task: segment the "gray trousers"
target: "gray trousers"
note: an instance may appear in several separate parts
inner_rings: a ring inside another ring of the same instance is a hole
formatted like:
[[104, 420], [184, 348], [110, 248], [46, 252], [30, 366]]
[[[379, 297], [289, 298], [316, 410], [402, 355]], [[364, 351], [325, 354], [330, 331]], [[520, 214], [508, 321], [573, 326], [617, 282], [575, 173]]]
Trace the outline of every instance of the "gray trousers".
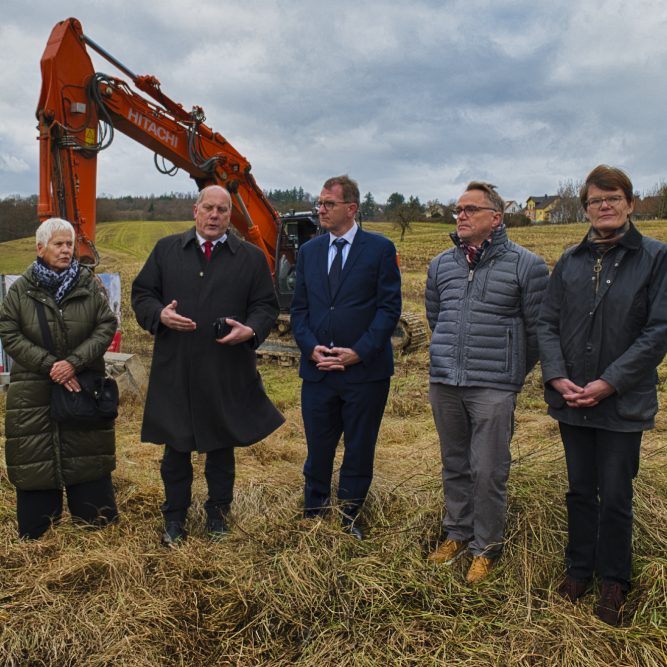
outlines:
[[442, 523], [450, 539], [469, 542], [468, 548], [473, 555], [498, 556], [502, 548], [506, 514], [507, 498], [506, 487], [511, 460], [510, 447], [516, 398], [516, 392], [487, 388], [450, 386], [438, 383], [430, 383], [429, 397], [440, 441], [443, 487], [446, 513]]

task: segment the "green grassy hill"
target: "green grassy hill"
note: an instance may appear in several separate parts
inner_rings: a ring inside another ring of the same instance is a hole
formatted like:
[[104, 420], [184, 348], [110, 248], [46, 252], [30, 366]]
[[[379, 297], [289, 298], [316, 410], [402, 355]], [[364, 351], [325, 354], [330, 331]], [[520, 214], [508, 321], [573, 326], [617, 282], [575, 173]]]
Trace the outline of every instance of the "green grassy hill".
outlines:
[[[318, 667], [362, 665], [569, 666], [664, 667], [667, 650], [667, 471], [666, 362], [660, 367], [661, 405], [657, 428], [645, 435], [640, 473], [636, 482], [634, 588], [629, 597], [625, 626], [614, 630], [592, 616], [593, 595], [574, 606], [565, 603], [553, 592], [563, 573], [566, 472], [556, 423], [545, 415], [539, 371], [532, 372], [518, 403], [510, 484], [506, 551], [491, 579], [472, 589], [463, 582], [467, 559], [450, 568], [431, 565], [425, 558], [438, 539], [442, 510], [439, 449], [427, 399], [428, 353], [423, 350], [399, 359], [377, 449], [375, 481], [364, 515], [371, 535], [361, 544], [342, 535], [335, 517], [305, 529], [299, 522], [305, 447], [299, 408], [299, 381], [295, 369], [262, 365], [266, 389], [286, 416], [286, 424], [261, 444], [237, 452], [237, 480], [232, 533], [224, 543], [212, 544], [204, 537], [203, 459], [195, 457], [194, 503], [190, 517], [190, 540], [180, 549], [168, 552], [159, 546], [161, 489], [158, 447], [140, 443], [141, 404], [126, 402], [117, 423], [118, 468], [114, 476], [122, 519], [117, 527], [90, 533], [65, 523], [35, 544], [15, 540], [14, 491], [0, 465], [0, 665], [64, 665], [314, 665]], [[149, 358], [152, 339], [135, 325], [129, 307], [129, 286], [157, 237], [187, 228], [190, 223], [133, 223], [102, 224], [97, 235], [103, 271], [120, 271], [123, 282], [124, 348]], [[399, 246], [407, 308], [420, 313], [427, 263], [449, 242], [450, 225], [419, 223]], [[584, 236], [583, 224], [510, 230], [510, 236], [554, 263], [563, 250]], [[31, 240], [0, 244], [0, 273], [21, 273], [35, 256]], [[667, 222], [640, 224], [641, 231], [667, 241]], [[386, 224], [367, 225], [397, 240], [399, 233]], [[0, 398], [0, 417], [4, 417], [4, 398]]]

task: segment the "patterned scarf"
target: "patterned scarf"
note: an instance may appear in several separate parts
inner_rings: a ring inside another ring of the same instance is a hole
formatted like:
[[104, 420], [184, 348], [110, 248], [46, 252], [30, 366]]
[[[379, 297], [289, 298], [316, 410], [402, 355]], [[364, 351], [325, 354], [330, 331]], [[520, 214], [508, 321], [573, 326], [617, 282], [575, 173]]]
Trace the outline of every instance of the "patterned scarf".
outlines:
[[[486, 249], [491, 245], [493, 232], [491, 236], [485, 240], [478, 246], [470, 245], [459, 239], [459, 245], [464, 252], [471, 271], [475, 269]], [[505, 224], [501, 224], [494, 232], [503, 229]]]
[[60, 304], [63, 299], [74, 286], [79, 276], [80, 270], [78, 261], [74, 258], [68, 268], [58, 272], [48, 268], [41, 258], [38, 257], [32, 264], [32, 274], [38, 284], [52, 294], [57, 304]]
[[603, 254], [612, 247], [615, 246], [630, 228], [630, 222], [628, 218], [623, 226], [613, 231], [609, 236], [602, 236], [597, 230], [592, 227], [589, 229], [587, 240], [593, 250], [599, 254]]

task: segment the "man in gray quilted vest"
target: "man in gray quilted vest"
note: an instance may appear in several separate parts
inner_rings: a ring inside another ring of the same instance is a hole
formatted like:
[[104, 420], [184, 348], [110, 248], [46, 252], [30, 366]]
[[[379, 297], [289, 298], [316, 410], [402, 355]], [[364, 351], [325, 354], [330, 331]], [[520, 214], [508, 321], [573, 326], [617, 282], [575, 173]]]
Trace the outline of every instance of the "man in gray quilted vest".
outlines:
[[450, 564], [468, 551], [472, 557], [466, 580], [472, 584], [479, 582], [490, 573], [502, 550], [507, 502], [506, 486], [511, 462], [510, 445], [513, 429], [516, 397], [538, 357], [536, 329], [539, 309], [547, 283], [548, 271], [543, 259], [509, 240], [503, 220], [504, 202], [491, 184], [472, 181], [455, 205], [456, 232], [451, 234], [454, 246], [435, 257], [429, 266], [425, 295], [427, 318], [431, 329], [429, 397], [440, 442], [445, 509], [443, 524], [447, 536], [429, 557], [432, 562]]

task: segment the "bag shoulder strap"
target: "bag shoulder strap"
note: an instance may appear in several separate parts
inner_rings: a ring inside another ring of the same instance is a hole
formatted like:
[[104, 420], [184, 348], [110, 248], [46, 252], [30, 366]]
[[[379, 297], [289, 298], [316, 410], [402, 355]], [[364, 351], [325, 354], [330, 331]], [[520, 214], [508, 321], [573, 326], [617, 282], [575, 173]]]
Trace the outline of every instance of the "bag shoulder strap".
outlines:
[[48, 351], [55, 354], [53, 340], [46, 320], [45, 309], [43, 303], [39, 301], [36, 301], [36, 307], [37, 315], [44, 343]]

